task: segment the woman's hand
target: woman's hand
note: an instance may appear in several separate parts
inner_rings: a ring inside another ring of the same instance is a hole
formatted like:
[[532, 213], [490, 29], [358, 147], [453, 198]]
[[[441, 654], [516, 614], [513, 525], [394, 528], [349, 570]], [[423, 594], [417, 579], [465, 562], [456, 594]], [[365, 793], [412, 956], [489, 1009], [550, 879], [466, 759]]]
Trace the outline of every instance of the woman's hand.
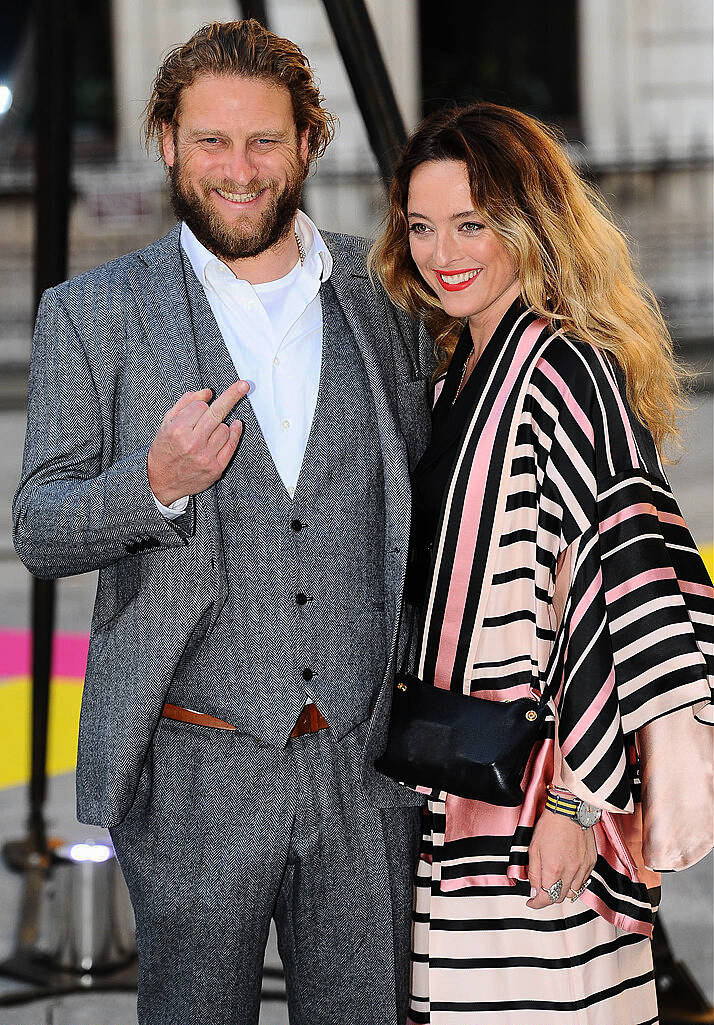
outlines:
[[[531, 886], [531, 898], [526, 905], [537, 910], [555, 903], [562, 903], [570, 894], [570, 900], [574, 899], [573, 894], [588, 880], [597, 858], [592, 828], [582, 829], [578, 823], [564, 816], [544, 810], [536, 824], [529, 850], [529, 879]], [[558, 901], [552, 902], [546, 890], [559, 880], [562, 880], [562, 889]]]

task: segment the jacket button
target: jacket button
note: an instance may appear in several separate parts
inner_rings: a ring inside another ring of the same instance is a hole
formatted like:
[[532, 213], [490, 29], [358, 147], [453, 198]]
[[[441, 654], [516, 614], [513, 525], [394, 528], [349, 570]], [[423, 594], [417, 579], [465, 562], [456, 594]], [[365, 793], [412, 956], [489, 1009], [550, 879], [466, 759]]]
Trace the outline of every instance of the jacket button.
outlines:
[[300, 532], [303, 528], [303, 523], [298, 519], [293, 519], [291, 522], [291, 526], [292, 530], [296, 532]]
[[302, 676], [305, 681], [308, 682], [313, 678], [313, 672], [310, 668], [305, 668], [302, 673]]
[[297, 593], [295, 598], [296, 602], [299, 606], [303, 606], [307, 603], [308, 599], [304, 593], [300, 592], [301, 593]]

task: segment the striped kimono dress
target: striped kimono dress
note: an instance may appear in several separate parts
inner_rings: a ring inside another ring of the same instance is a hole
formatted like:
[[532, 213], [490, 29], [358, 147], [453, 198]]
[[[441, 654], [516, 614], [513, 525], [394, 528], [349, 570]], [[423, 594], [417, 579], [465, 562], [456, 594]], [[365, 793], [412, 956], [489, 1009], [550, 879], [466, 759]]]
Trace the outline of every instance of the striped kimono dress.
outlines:
[[[435, 439], [415, 471], [415, 501], [442, 459], [440, 505], [423, 602], [423, 626], [417, 671], [421, 679], [495, 701], [539, 695], [549, 681], [556, 689], [546, 737], [534, 750], [525, 774], [523, 804], [518, 808], [498, 807], [420, 788], [428, 797], [416, 884], [410, 1025], [654, 1025], [657, 1014], [650, 941], [660, 880], [654, 869], [680, 868], [701, 858], [714, 843], [701, 803], [684, 824], [661, 816], [672, 753], [666, 743], [647, 743], [649, 791], [643, 785], [641, 741], [665, 716], [695, 753], [693, 801], [710, 794], [714, 660], [714, 590], [671, 493], [651, 437], [629, 411], [619, 375], [608, 358], [592, 346], [564, 337], [518, 302], [506, 314], [453, 407], [452, 402], [471, 344], [466, 332], [459, 343], [435, 410]], [[527, 850], [551, 782], [604, 810], [594, 830], [598, 859], [583, 897], [541, 910], [528, 909]], [[450, 439], [448, 420], [462, 401], [468, 405], [462, 425]]]

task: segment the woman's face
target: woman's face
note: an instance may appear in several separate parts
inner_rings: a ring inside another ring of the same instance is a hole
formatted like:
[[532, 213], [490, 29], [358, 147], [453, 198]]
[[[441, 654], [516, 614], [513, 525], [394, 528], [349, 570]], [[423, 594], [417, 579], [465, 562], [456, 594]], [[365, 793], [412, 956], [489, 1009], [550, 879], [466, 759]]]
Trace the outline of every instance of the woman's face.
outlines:
[[483, 328], [498, 321], [520, 293], [516, 264], [492, 230], [485, 225], [474, 208], [466, 166], [458, 161], [443, 160], [426, 162], [415, 169], [410, 178], [407, 210], [411, 254], [420, 274], [435, 293], [447, 314], [457, 318], [468, 318], [473, 328]]

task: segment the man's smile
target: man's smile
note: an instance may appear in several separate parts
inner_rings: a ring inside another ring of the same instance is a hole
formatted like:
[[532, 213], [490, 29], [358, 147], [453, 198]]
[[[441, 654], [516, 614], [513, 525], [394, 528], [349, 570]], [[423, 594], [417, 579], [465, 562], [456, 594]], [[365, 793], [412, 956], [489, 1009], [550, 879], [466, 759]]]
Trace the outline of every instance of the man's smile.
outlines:
[[227, 201], [235, 204], [246, 205], [253, 202], [262, 195], [265, 189], [261, 189], [257, 192], [243, 193], [237, 193], [229, 192], [217, 187], [214, 191], [222, 198]]

